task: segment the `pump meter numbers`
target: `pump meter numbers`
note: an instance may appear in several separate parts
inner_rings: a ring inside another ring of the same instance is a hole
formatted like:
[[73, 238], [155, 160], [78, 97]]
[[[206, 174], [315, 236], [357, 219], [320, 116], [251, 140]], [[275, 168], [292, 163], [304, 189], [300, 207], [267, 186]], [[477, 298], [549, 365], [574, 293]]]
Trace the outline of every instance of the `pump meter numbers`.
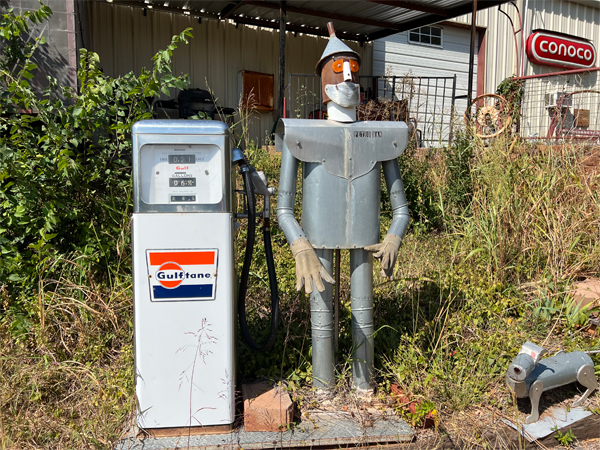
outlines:
[[169, 187], [195, 187], [196, 185], [196, 178], [169, 178]]
[[196, 196], [194, 195], [171, 195], [170, 198], [172, 203], [181, 202], [196, 202]]
[[169, 154], [168, 157], [168, 163], [171, 164], [195, 164], [196, 162], [196, 155], [194, 154], [181, 155], [175, 154]]

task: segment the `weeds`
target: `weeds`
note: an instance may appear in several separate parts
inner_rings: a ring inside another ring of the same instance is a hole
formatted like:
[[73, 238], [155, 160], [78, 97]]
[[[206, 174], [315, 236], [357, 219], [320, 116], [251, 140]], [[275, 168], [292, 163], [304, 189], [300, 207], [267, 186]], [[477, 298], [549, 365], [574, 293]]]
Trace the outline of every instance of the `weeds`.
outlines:
[[[503, 381], [505, 370], [524, 341], [545, 342], [548, 349], [587, 350], [600, 348], [600, 337], [585, 332], [589, 310], [579, 308], [567, 294], [571, 281], [598, 273], [600, 254], [598, 235], [600, 223], [599, 170], [581, 167], [590, 150], [567, 145], [552, 148], [499, 139], [488, 143], [461, 133], [450, 148], [429, 155], [409, 147], [400, 162], [412, 220], [411, 230], [401, 245], [395, 281], [387, 281], [375, 276], [374, 309], [378, 395], [385, 399], [394, 383], [422, 406], [406, 417], [417, 425], [434, 410], [436, 424], [453, 415], [461, 419], [467, 406], [482, 405], [500, 415], [510, 416]], [[43, 126], [28, 116], [1, 116], [0, 193], [2, 197], [0, 221], [0, 297], [3, 305], [0, 320], [0, 442], [3, 448], [112, 448], [134, 418], [133, 330], [129, 240], [130, 176], [128, 132], [131, 121], [146, 117], [145, 101], [138, 96], [162, 87], [158, 65], [141, 79], [132, 74], [115, 81], [101, 74], [96, 55], [84, 52], [80, 75], [84, 94], [70, 97], [74, 104], [39, 103]], [[289, 389], [311, 408], [315, 398], [299, 394], [312, 380], [309, 299], [295, 291], [294, 259], [272, 213], [273, 248], [280, 291], [282, 317], [279, 337], [271, 354], [254, 354], [241, 342], [237, 349], [241, 378], [287, 378]], [[248, 295], [248, 322], [259, 341], [266, 332], [268, 288], [262, 241], [258, 236]], [[350, 395], [349, 369], [352, 359], [348, 252], [342, 252], [339, 365], [337, 387], [339, 395]], [[242, 105], [237, 143], [245, 143], [247, 157], [277, 186], [281, 156], [253, 146], [247, 135], [252, 107]], [[38, 100], [19, 82], [8, 92], [21, 102]], [[383, 188], [382, 233], [392, 220]], [[243, 226], [236, 237], [239, 248], [244, 245], [245, 230]], [[154, 63], [166, 64], [170, 56], [167, 50]], [[50, 120], [53, 113], [65, 120], [59, 126]], [[177, 77], [164, 81], [175, 85], [185, 80]], [[600, 354], [591, 354], [599, 370]], [[35, 70], [25, 62], [19, 70]], [[296, 196], [298, 217], [302, 199]]]
[[576, 437], [572, 430], [570, 428], [565, 434], [561, 431], [556, 429], [556, 427], [553, 429], [557, 431], [555, 437], [561, 446], [566, 447], [570, 447], [575, 443], [576, 439]]

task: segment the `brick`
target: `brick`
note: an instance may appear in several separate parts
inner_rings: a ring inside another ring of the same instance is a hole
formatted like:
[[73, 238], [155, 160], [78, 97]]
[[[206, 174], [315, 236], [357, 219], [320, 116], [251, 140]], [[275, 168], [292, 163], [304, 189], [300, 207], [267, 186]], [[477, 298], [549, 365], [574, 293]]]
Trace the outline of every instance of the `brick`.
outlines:
[[582, 307], [589, 305], [592, 307], [600, 305], [600, 280], [596, 279], [590, 278], [582, 282], [575, 283], [572, 287], [572, 292], [574, 300]]
[[246, 432], [258, 431], [267, 432], [275, 432], [287, 428], [287, 425], [291, 423], [293, 418], [293, 404], [288, 394], [280, 387], [275, 388], [264, 382], [242, 385], [242, 391], [244, 399], [244, 426]]

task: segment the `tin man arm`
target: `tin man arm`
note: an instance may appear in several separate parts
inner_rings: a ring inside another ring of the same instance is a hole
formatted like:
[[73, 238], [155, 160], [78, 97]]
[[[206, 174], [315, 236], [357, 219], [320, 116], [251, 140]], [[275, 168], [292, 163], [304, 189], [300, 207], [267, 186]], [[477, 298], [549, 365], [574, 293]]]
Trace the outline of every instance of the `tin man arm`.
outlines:
[[400, 243], [406, 231], [409, 220], [409, 213], [397, 158], [383, 162], [382, 166], [386, 183], [388, 190], [392, 208], [393, 215], [391, 224], [387, 234], [381, 243], [365, 247], [366, 250], [374, 252], [374, 257], [380, 260], [382, 271], [382, 276], [393, 280], [393, 273]]
[[322, 293], [325, 289], [323, 281], [333, 284], [334, 280], [322, 265], [315, 251], [294, 216], [294, 207], [296, 191], [296, 185], [299, 161], [291, 154], [285, 144], [282, 149], [282, 157], [277, 208], [277, 216], [279, 224], [290, 244], [296, 263], [296, 289], [300, 290], [304, 284], [306, 293], [311, 294], [313, 290], [313, 280], [317, 290]]

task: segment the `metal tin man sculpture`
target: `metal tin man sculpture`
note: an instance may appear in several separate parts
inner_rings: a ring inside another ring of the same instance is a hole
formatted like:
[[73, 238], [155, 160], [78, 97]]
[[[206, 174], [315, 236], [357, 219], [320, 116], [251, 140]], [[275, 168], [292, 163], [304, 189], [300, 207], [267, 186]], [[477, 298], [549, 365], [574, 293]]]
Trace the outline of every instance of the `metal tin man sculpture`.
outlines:
[[[356, 107], [360, 102], [358, 78], [360, 56], [335, 36], [333, 25], [329, 23], [330, 40], [316, 67], [316, 73], [321, 76], [324, 102], [327, 106], [329, 120], [281, 119], [276, 130], [276, 149], [282, 152], [282, 158], [277, 211], [279, 223], [289, 243], [296, 262], [297, 290], [304, 289], [310, 295], [312, 335], [313, 387], [330, 389], [335, 383], [334, 361], [332, 270], [334, 249], [349, 249], [351, 270], [351, 300], [353, 347], [353, 386], [360, 391], [373, 389], [372, 379], [374, 355], [373, 294], [373, 256], [380, 260], [384, 277], [392, 277], [399, 246], [409, 221], [408, 209], [397, 159], [407, 145], [407, 125], [402, 122], [356, 122]], [[382, 168], [393, 209], [393, 221], [383, 241], [379, 243], [380, 219], [380, 176]], [[303, 166], [302, 228], [294, 216], [294, 205], [298, 167], [301, 162]]]

